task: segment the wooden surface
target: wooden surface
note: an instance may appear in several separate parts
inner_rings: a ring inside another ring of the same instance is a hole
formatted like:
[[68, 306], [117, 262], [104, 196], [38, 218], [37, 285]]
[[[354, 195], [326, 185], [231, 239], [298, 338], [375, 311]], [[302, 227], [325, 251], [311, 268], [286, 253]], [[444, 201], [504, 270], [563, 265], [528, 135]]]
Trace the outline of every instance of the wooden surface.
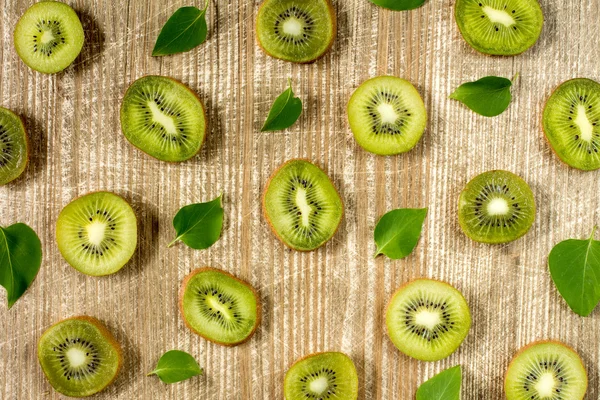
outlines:
[[[600, 224], [600, 172], [579, 172], [560, 163], [543, 138], [540, 122], [544, 101], [560, 82], [578, 76], [599, 80], [600, 40], [598, 1], [541, 0], [546, 22], [539, 44], [525, 54], [510, 59], [477, 55], [460, 37], [452, 13], [453, 0], [431, 0], [416, 11], [395, 13], [379, 9], [365, 0], [335, 0], [340, 33], [330, 53], [313, 65], [294, 65], [267, 57], [257, 46], [253, 30], [259, 0], [212, 0], [208, 13], [209, 37], [204, 45], [184, 55], [152, 59], [151, 51], [161, 25], [178, 7], [191, 4], [183, 0], [71, 0], [87, 32], [83, 53], [67, 71], [54, 77], [32, 72], [16, 56], [11, 37], [17, 19], [34, 0], [0, 0], [0, 105], [12, 109], [25, 118], [32, 145], [31, 163], [21, 179], [0, 189], [0, 225], [24, 222], [33, 227], [43, 240], [43, 265], [33, 287], [7, 312], [4, 291], [0, 290], [0, 399], [60, 399], [45, 380], [36, 357], [36, 342], [45, 328], [62, 318], [84, 313], [104, 320], [124, 347], [126, 360], [118, 381], [97, 399], [281, 399], [284, 372], [298, 358], [315, 351], [340, 350], [352, 356], [360, 376], [360, 399], [412, 399], [419, 384], [440, 370], [459, 363], [464, 367], [463, 399], [502, 399], [504, 371], [516, 350], [531, 341], [548, 338], [563, 340], [581, 353], [589, 373], [588, 399], [600, 398], [600, 311], [584, 319], [571, 312], [553, 286], [546, 266], [549, 250], [562, 239], [588, 237], [594, 224]], [[207, 105], [210, 133], [199, 155], [188, 163], [161, 163], [133, 148], [120, 133], [119, 110], [122, 95], [131, 82], [144, 74], [161, 74], [184, 80]], [[333, 240], [317, 251], [304, 254], [286, 249], [274, 238], [261, 214], [260, 197], [269, 176], [282, 162], [295, 157], [309, 158], [324, 168], [340, 191], [346, 207], [345, 219]], [[407, 280], [423, 276], [447, 280], [464, 293], [473, 312], [473, 330], [457, 353], [445, 360], [433, 363], [418, 362], [400, 354], [384, 334], [384, 308], [392, 292]], [[54, 230], [58, 212], [75, 197], [96, 190], [111, 190], [131, 201], [139, 220], [139, 248], [131, 262], [118, 274], [103, 278], [88, 277], [72, 269], [57, 252]], [[252, 341], [234, 349], [208, 343], [185, 328], [176, 306], [176, 294], [183, 277], [194, 268], [206, 265], [221, 268], [250, 281], [260, 291], [265, 317]], [[395, 157], [376, 157], [358, 148], [348, 128], [345, 109], [350, 94], [365, 78], [389, 73], [411, 80], [423, 96], [429, 115], [429, 126], [421, 142], [411, 153]], [[492, 246], [473, 243], [462, 234], [457, 221], [457, 197], [464, 184], [477, 173], [492, 169], [506, 169], [523, 176], [533, 189], [539, 208], [534, 226], [525, 237], [509, 245]], [[180, 245], [167, 250], [166, 245], [175, 235], [170, 221], [182, 205], [212, 199], [224, 191], [226, 219], [222, 238], [208, 251], [196, 251]], [[379, 216], [394, 207], [426, 207], [430, 210], [417, 251], [402, 261], [374, 258], [373, 228]], [[521, 73], [514, 89], [514, 100], [507, 112], [493, 119], [478, 116], [447, 96], [461, 83], [489, 75], [510, 76]], [[176, 348], [192, 353], [206, 370], [205, 376], [169, 387], [146, 375], [165, 351]], [[292, 129], [278, 133], [259, 133], [272, 101], [285, 87], [289, 76], [304, 104], [304, 114]]]

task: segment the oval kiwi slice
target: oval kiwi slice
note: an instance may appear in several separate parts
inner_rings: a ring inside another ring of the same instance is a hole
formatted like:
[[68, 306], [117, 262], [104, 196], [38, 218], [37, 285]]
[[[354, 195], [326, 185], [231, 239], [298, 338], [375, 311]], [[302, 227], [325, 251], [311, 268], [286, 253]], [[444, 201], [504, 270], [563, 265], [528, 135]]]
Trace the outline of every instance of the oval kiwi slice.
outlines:
[[265, 216], [276, 236], [286, 245], [296, 250], [305, 251], [313, 250], [321, 246], [329, 240], [336, 232], [343, 216], [343, 205], [338, 193], [327, 175], [320, 168], [305, 160], [296, 159], [288, 161], [273, 174], [263, 196], [263, 208]]
[[75, 12], [69, 5], [54, 1], [42, 1], [31, 6], [18, 21], [14, 33], [14, 43], [16, 51], [25, 64], [37, 71], [50, 74], [60, 72], [70, 65], [81, 52], [84, 41], [84, 32], [80, 20]]
[[349, 123], [351, 129], [358, 144], [366, 150], [379, 155], [393, 155], [409, 151], [418, 143], [424, 132], [427, 122], [427, 115], [423, 101], [419, 93], [411, 83], [403, 79], [391, 76], [382, 76], [367, 80], [357, 88], [351, 97], [347, 108]]
[[100, 276], [114, 273], [121, 269], [131, 258], [135, 250], [137, 242], [137, 219], [131, 206], [122, 198], [112, 193], [106, 192], [95, 192], [78, 198], [67, 205], [60, 213], [57, 220], [56, 235], [59, 250], [68, 263], [76, 269], [85, 274], [95, 276]]
[[179, 299], [180, 310], [186, 324], [191, 330], [208, 340], [222, 345], [231, 346], [243, 343], [250, 339], [260, 322], [261, 316], [261, 309], [257, 293], [251, 285], [223, 271], [212, 268], [201, 268], [193, 271], [184, 279], [180, 292]]
[[285, 400], [304, 400], [308, 399], [323, 400], [356, 400], [358, 396], [358, 376], [354, 363], [347, 355], [337, 352], [325, 352], [310, 355], [295, 362], [285, 375], [284, 388]]
[[145, 76], [134, 82], [127, 91], [122, 102], [121, 113], [121, 120], [122, 130], [126, 138], [136, 147], [148, 154], [162, 161], [178, 162], [187, 160], [197, 154], [204, 141], [207, 127], [204, 106], [197, 96], [188, 87], [173, 79], [160, 76]]
[[265, 0], [259, 10], [257, 18], [256, 29], [259, 46], [268, 54], [283, 60], [300, 63], [308, 63], [314, 61], [324, 55], [332, 45], [336, 34], [336, 20], [333, 8], [329, 0]]
[[455, 18], [461, 34], [468, 44], [481, 53], [493, 55], [517, 55], [527, 50], [537, 42], [542, 30], [544, 19], [541, 8], [537, 0], [457, 0], [455, 4]]
[[544, 341], [531, 344], [520, 350], [518, 354], [514, 357], [508, 368], [505, 379], [506, 400], [582, 400], [586, 392], [588, 380], [585, 368], [578, 354], [573, 350], [562, 343], [553, 341]]
[[510, 242], [519, 238], [528, 232], [535, 219], [536, 206], [532, 191], [526, 182], [518, 176], [508, 171], [496, 170], [483, 173], [472, 179], [462, 191], [459, 200], [459, 208], [458, 212], [460, 225], [465, 234], [474, 241], [493, 244]]
[[38, 342], [38, 358], [44, 373], [52, 387], [57, 391], [65, 395], [73, 397], [86, 397], [102, 391], [115, 379], [122, 364], [122, 354], [120, 346], [113, 336], [99, 320], [86, 316], [79, 316], [58, 322], [45, 331]]
[[563, 162], [575, 168], [583, 170], [595, 170], [600, 168], [600, 84], [592, 80], [580, 78], [564, 82], [555, 90], [546, 103], [543, 114], [543, 128], [547, 139], [555, 152]]
[[443, 282], [427, 279], [418, 279], [406, 284], [396, 291], [388, 304], [386, 316], [386, 323], [389, 337], [395, 346], [403, 353], [418, 360], [429, 361], [436, 361], [449, 356], [460, 346], [470, 330], [471, 322], [471, 315], [466, 301], [461, 293], [449, 284]]
[[27, 137], [25, 128], [21, 119], [11, 111], [0, 107], [0, 185], [4, 185], [12, 181], [21, 175], [25, 169], [28, 161], [29, 154]]

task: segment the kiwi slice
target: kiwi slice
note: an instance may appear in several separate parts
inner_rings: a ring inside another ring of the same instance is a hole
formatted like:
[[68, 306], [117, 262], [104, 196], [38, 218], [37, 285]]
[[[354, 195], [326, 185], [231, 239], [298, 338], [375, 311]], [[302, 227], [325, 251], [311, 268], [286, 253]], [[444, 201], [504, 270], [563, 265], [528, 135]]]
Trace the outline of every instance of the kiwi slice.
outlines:
[[28, 142], [25, 128], [21, 119], [11, 111], [4, 108], [0, 107], [0, 185], [4, 185], [12, 181], [21, 175], [25, 169], [27, 164], [29, 155]]
[[179, 299], [180, 310], [186, 324], [191, 330], [208, 340], [222, 345], [231, 346], [243, 343], [250, 339], [261, 321], [261, 309], [257, 293], [251, 285], [221, 270], [206, 267], [194, 270], [184, 279], [180, 292]]
[[473, 240], [480, 242], [493, 244], [510, 242], [519, 238], [528, 232], [534, 221], [536, 208], [532, 191], [526, 182], [518, 176], [508, 171], [495, 170], [483, 173], [472, 179], [461, 192], [459, 200], [459, 222], [462, 229], [467, 236]]
[[336, 17], [332, 6], [329, 0], [265, 0], [259, 10], [257, 18], [256, 29], [259, 46], [269, 55], [283, 60], [300, 63], [307, 63], [312, 62], [324, 55], [332, 45], [336, 34]]
[[531, 344], [522, 349], [513, 359], [508, 368], [505, 381], [506, 400], [582, 400], [586, 392], [588, 380], [585, 368], [578, 354], [573, 350], [562, 343], [553, 341], [544, 341]]
[[455, 18], [461, 34], [468, 44], [481, 53], [492, 55], [517, 55], [532, 47], [537, 41], [541, 33], [544, 21], [542, 10], [537, 0], [457, 0], [455, 4]]
[[67, 205], [60, 213], [57, 220], [56, 235], [59, 250], [68, 263], [76, 269], [85, 274], [95, 276], [101, 276], [114, 273], [121, 269], [131, 258], [135, 250], [137, 242], [137, 219], [130, 205], [122, 198], [112, 193], [106, 192], [96, 192], [79, 197]]
[[387, 307], [386, 322], [389, 337], [395, 346], [403, 353], [418, 360], [429, 361], [436, 361], [447, 357], [458, 348], [466, 337], [471, 327], [471, 315], [466, 301], [461, 293], [449, 284], [435, 280], [425, 279], [418, 279], [404, 285], [394, 293]]
[[600, 168], [600, 84], [592, 80], [580, 78], [564, 82], [555, 90], [546, 103], [543, 114], [543, 127], [545, 135], [554, 151], [562, 161], [571, 166], [583, 170], [595, 170]]
[[44, 373], [52, 387], [57, 391], [65, 395], [73, 397], [84, 397], [92, 395], [101, 391], [114, 381], [122, 364], [122, 352], [120, 346], [113, 336], [101, 322], [94, 318], [86, 316], [79, 316], [60, 321], [45, 331], [38, 342], [38, 358]]
[[14, 43], [16, 51], [25, 64], [39, 72], [51, 74], [60, 72], [73, 63], [82, 50], [84, 39], [84, 33], [82, 25], [76, 13], [69, 5], [54, 1], [42, 1], [31, 6], [18, 21], [14, 33]]
[[345, 354], [337, 352], [325, 352], [310, 355], [295, 362], [286, 373], [284, 384], [284, 394], [286, 400], [356, 400], [358, 396], [358, 378], [355, 366], [351, 359]]
[[131, 144], [148, 154], [162, 161], [179, 162], [188, 160], [198, 153], [204, 141], [207, 127], [204, 106], [195, 93], [182, 83], [168, 77], [156, 76], [145, 76], [135, 81], [128, 89], [123, 100], [121, 110], [121, 120], [122, 130], [125, 136]]
[[427, 115], [423, 101], [419, 93], [411, 83], [401, 78], [390, 76], [382, 76], [370, 79], [361, 84], [352, 95], [347, 108], [349, 124], [357, 143], [367, 151], [380, 155], [393, 155], [409, 151], [418, 143], [424, 132], [427, 122]]
[[264, 214], [274, 233], [283, 243], [291, 248], [302, 251], [311, 251], [321, 246], [329, 240], [336, 232], [343, 216], [343, 205], [338, 193], [327, 175], [320, 168], [305, 160], [295, 159], [287, 162], [274, 173], [265, 191], [263, 199], [263, 208]]

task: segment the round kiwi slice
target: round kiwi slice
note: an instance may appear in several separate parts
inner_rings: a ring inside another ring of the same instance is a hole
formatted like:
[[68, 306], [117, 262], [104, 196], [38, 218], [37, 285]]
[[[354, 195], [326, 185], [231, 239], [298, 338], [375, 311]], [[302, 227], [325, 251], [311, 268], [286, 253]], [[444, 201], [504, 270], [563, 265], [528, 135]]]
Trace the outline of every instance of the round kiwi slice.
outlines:
[[28, 161], [29, 154], [27, 137], [25, 128], [21, 119], [11, 111], [0, 107], [0, 185], [4, 185], [12, 181], [21, 175], [25, 169]]
[[536, 207], [532, 191], [526, 182], [518, 176], [508, 171], [496, 170], [483, 173], [472, 179], [466, 186], [460, 194], [458, 215], [461, 228], [468, 237], [475, 241], [492, 244], [509, 242], [517, 239], [526, 234], [534, 222]]
[[443, 282], [427, 279], [417, 279], [406, 284], [397, 290], [388, 304], [386, 316], [386, 323], [389, 337], [395, 346], [403, 353], [418, 360], [429, 361], [436, 361], [447, 357], [458, 348], [466, 337], [471, 327], [471, 315], [466, 301], [461, 293], [449, 284]]
[[70, 65], [81, 52], [84, 41], [84, 32], [80, 20], [75, 12], [69, 5], [54, 1], [41, 1], [30, 7], [18, 21], [14, 33], [14, 43], [16, 51], [25, 64], [36, 71], [50, 74], [60, 72]]
[[113, 336], [99, 320], [86, 316], [79, 316], [58, 322], [45, 331], [38, 342], [38, 358], [44, 373], [52, 387], [57, 391], [65, 395], [73, 397], [86, 397], [102, 391], [115, 379], [122, 364], [122, 354], [120, 346]]
[[122, 102], [121, 113], [121, 120], [122, 130], [126, 138], [136, 147], [148, 154], [162, 161], [179, 162], [188, 160], [198, 153], [204, 141], [207, 127], [204, 106], [197, 96], [187, 86], [171, 78], [159, 76], [145, 76], [134, 82], [127, 91]]
[[358, 396], [358, 378], [355, 366], [351, 359], [345, 354], [337, 352], [325, 352], [310, 355], [295, 362], [286, 373], [284, 384], [284, 394], [286, 400], [304, 400], [308, 399], [317, 400], [356, 400]]
[[455, 4], [455, 18], [461, 34], [468, 44], [481, 53], [492, 55], [517, 55], [532, 47], [537, 41], [541, 33], [544, 21], [542, 10], [537, 0], [457, 0]]
[[588, 379], [585, 368], [578, 354], [573, 350], [562, 343], [553, 341], [544, 341], [531, 344], [522, 349], [513, 359], [508, 368], [505, 381], [506, 400], [582, 400], [586, 392]]
[[571, 166], [583, 170], [595, 170], [600, 168], [600, 84], [592, 80], [580, 78], [567, 81], [560, 85], [549, 98], [545, 106], [543, 114], [543, 127], [545, 135], [554, 151], [562, 161]]
[[423, 101], [419, 93], [411, 83], [401, 78], [390, 76], [382, 76], [367, 80], [357, 88], [351, 97], [347, 108], [349, 124], [357, 143], [367, 151], [380, 155], [393, 155], [409, 151], [418, 143], [424, 132], [427, 122], [427, 115]]
[[259, 10], [257, 18], [256, 29], [259, 46], [268, 54], [283, 60], [300, 63], [307, 63], [312, 62], [324, 55], [332, 45], [336, 34], [336, 20], [333, 8], [329, 0], [265, 0]]
[[184, 279], [179, 296], [179, 304], [181, 313], [187, 326], [193, 331], [208, 340], [222, 345], [231, 346], [243, 343], [250, 339], [261, 321], [261, 309], [257, 293], [251, 285], [223, 271], [208, 267], [194, 270]]
[[121, 269], [131, 258], [135, 250], [137, 242], [137, 219], [130, 205], [122, 198], [112, 193], [106, 192], [96, 192], [79, 197], [67, 205], [60, 213], [57, 220], [56, 237], [59, 250], [68, 263], [76, 269], [85, 274], [95, 276], [101, 276], [114, 273]]
[[266, 218], [276, 236], [286, 245], [294, 249], [302, 251], [311, 251], [321, 246], [329, 240], [336, 232], [343, 216], [343, 205], [338, 193], [327, 175], [320, 168], [305, 160], [295, 159], [287, 162], [274, 173], [265, 191], [263, 199], [263, 210]]

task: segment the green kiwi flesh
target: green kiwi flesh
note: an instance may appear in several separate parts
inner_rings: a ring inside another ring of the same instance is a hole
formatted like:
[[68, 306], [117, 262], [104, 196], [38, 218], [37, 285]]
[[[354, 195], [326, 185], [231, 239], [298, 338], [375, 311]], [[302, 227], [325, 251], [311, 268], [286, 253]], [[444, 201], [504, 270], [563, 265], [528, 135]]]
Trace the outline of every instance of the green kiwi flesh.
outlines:
[[600, 84], [592, 80], [580, 78], [567, 81], [560, 85], [549, 98], [545, 106], [543, 114], [543, 127], [546, 137], [554, 151], [562, 161], [571, 166], [583, 170], [595, 170], [600, 168]]
[[101, 391], [109, 385], [116, 377], [122, 364], [121, 347], [112, 335], [103, 324], [94, 318], [83, 316], [63, 320], [57, 323], [44, 332], [38, 343], [38, 358], [44, 373], [52, 387], [57, 391], [65, 395], [73, 397], [83, 397], [90, 396]]
[[35, 4], [29, 8], [17, 22], [14, 33], [14, 43], [16, 51], [25, 64], [39, 72], [51, 74], [60, 72], [73, 63], [82, 50], [84, 39], [84, 31], [78, 16], [70, 6], [61, 2], [51, 1], [43, 1]]
[[57, 220], [56, 235], [59, 250], [68, 263], [77, 270], [85, 274], [95, 276], [101, 276], [114, 273], [121, 269], [131, 258], [135, 250], [137, 242], [137, 219], [130, 205], [122, 198], [112, 193], [106, 192], [97, 192], [88, 194], [76, 199], [67, 205], [60, 213]]
[[526, 234], [534, 222], [536, 207], [532, 191], [526, 182], [518, 176], [508, 171], [496, 170], [483, 173], [472, 179], [466, 186], [460, 194], [458, 215], [461, 228], [468, 237], [475, 241], [492, 244], [509, 242], [517, 239]]
[[520, 54], [534, 45], [537, 41], [541, 33], [544, 21], [542, 10], [537, 0], [457, 0], [455, 6], [455, 18], [461, 34], [468, 44], [481, 53], [492, 55], [503, 55], [507, 56]]
[[233, 346], [244, 342], [250, 339], [260, 322], [261, 310], [257, 293], [251, 285], [223, 271], [212, 268], [201, 268], [193, 271], [185, 278], [180, 291], [180, 310], [186, 324], [191, 330], [208, 340], [222, 345]]
[[400, 351], [409, 356], [422, 361], [436, 361], [447, 357], [458, 349], [466, 337], [471, 327], [471, 315], [466, 301], [461, 293], [449, 284], [443, 282], [427, 279], [417, 279], [401, 287], [392, 297], [387, 307], [386, 322], [389, 337], [393, 343]]
[[28, 161], [29, 151], [26, 131], [22, 121], [18, 116], [11, 111], [0, 107], [0, 185], [4, 185], [12, 181], [21, 175], [25, 169]]
[[294, 363], [286, 373], [284, 383], [284, 394], [286, 400], [356, 400], [358, 396], [358, 376], [354, 363], [347, 355], [337, 352], [324, 352], [310, 355]]
[[336, 21], [334, 12], [329, 0], [265, 0], [258, 12], [256, 28], [259, 45], [267, 54], [283, 60], [300, 63], [306, 63], [314, 61], [324, 55], [331, 46], [336, 34]]
[[358, 144], [369, 152], [380, 155], [393, 155], [406, 152], [414, 148], [421, 138], [427, 125], [427, 115], [423, 101], [419, 93], [411, 83], [401, 78], [390, 76], [382, 76], [367, 80], [357, 88], [351, 97], [347, 108], [348, 118], [350, 127]]
[[206, 122], [204, 106], [197, 96], [188, 87], [173, 79], [160, 76], [145, 76], [135, 81], [129, 88], [124, 97], [121, 109], [121, 120], [122, 130], [125, 136], [131, 144], [148, 154], [162, 161], [177, 162], [188, 160], [198, 153], [204, 141], [206, 132]]
[[584, 399], [588, 382], [586, 370], [578, 354], [570, 348], [560, 342], [546, 341], [528, 345], [517, 354], [510, 364], [505, 377], [505, 388], [507, 400], [580, 400]]
[[302, 251], [311, 251], [325, 244], [336, 232], [343, 216], [343, 206], [341, 198], [328, 176], [318, 167], [308, 161], [296, 159], [287, 162], [274, 173], [266, 189], [263, 200], [263, 207], [265, 216], [275, 234], [283, 243], [291, 248]]

